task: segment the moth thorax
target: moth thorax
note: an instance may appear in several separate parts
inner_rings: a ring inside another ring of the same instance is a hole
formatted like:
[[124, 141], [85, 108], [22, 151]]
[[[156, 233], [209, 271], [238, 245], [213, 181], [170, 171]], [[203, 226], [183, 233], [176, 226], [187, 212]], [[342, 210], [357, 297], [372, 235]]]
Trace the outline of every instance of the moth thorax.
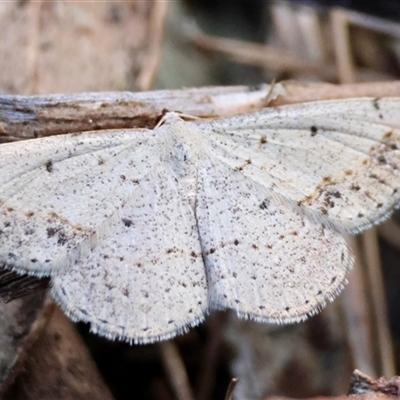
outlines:
[[195, 205], [195, 203], [197, 180], [197, 173], [203, 146], [203, 141], [199, 132], [195, 124], [192, 124], [182, 121], [182, 123], [177, 123], [173, 128], [173, 148], [171, 156], [172, 167], [176, 173], [180, 183], [182, 193], [189, 201], [193, 209]]

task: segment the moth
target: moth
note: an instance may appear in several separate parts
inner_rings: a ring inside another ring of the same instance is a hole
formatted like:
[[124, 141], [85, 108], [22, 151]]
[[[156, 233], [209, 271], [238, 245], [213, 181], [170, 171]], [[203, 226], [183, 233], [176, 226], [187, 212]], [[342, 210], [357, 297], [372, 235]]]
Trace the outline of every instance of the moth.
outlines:
[[52, 296], [71, 319], [89, 322], [93, 331], [107, 337], [138, 343], [148, 343], [173, 337], [200, 323], [212, 309], [232, 309], [241, 317], [263, 322], [289, 323], [303, 320], [317, 312], [342, 290], [354, 259], [341, 234], [356, 234], [384, 220], [400, 204], [400, 98], [356, 98], [343, 100], [322, 101], [268, 108], [231, 117], [209, 120], [187, 120], [174, 112], [167, 113], [156, 129], [112, 129], [39, 138], [0, 145], [0, 267], [21, 273], [51, 277]]

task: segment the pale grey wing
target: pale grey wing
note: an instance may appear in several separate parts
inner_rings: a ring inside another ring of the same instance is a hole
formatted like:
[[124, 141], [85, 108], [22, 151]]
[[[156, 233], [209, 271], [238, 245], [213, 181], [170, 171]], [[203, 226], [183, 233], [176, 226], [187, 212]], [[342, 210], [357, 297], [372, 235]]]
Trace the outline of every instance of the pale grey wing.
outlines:
[[65, 135], [0, 145], [0, 265], [15, 270], [40, 275], [47, 275], [52, 271], [70, 265], [80, 257], [85, 255], [108, 230], [110, 225], [118, 216], [119, 210], [144, 176], [150, 171], [162, 148], [154, 132], [147, 130], [118, 130], [73, 135]]
[[183, 197], [175, 173], [168, 163], [154, 166], [152, 172], [142, 180], [125, 205], [121, 208], [119, 216], [89, 256], [66, 270], [52, 274], [53, 295], [66, 313], [74, 319], [90, 322], [92, 331], [111, 338], [117, 338], [137, 343], [146, 343], [169, 338], [185, 331], [200, 322], [208, 308], [206, 275], [193, 211], [187, 199]]
[[346, 275], [352, 264], [352, 257], [342, 236], [334, 231], [312, 223], [306, 217], [296, 213], [268, 193], [263, 186], [215, 159], [204, 163], [199, 170], [196, 214], [203, 255], [206, 264], [209, 290], [210, 308], [219, 309], [229, 308], [235, 310], [240, 316], [268, 322], [292, 322], [301, 320], [317, 312], [328, 300], [332, 300], [342, 289], [346, 279]]
[[294, 209], [305, 214], [315, 222], [319, 222], [343, 232], [358, 232], [385, 218], [400, 200], [400, 98], [385, 99], [357, 99], [317, 102], [267, 109], [261, 112], [217, 121], [200, 125], [213, 148], [212, 155], [252, 180], [261, 184]]

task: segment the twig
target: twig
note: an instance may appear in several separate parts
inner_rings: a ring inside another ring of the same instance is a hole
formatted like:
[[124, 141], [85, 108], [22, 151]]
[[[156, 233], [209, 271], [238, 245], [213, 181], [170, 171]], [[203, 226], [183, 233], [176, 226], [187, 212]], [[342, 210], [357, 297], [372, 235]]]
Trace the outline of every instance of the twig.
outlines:
[[148, 52], [145, 62], [145, 66], [137, 77], [136, 80], [136, 87], [140, 90], [149, 90], [152, 84], [155, 74], [156, 74], [161, 57], [161, 46], [163, 37], [165, 17], [167, 13], [169, 2], [167, 1], [154, 1], [149, 21], [149, 27], [147, 35], [149, 39]]
[[232, 378], [232, 379], [228, 387], [227, 392], [225, 398], [225, 400], [231, 400], [238, 381], [238, 378]]
[[353, 269], [350, 274], [348, 285], [344, 291], [342, 297], [344, 307], [348, 335], [349, 349], [351, 353], [353, 365], [372, 376], [377, 376], [376, 366], [372, 352], [374, 347], [371, 335], [371, 325], [372, 323], [368, 309], [368, 301], [365, 295], [365, 285], [363, 277], [360, 250], [355, 237], [348, 237], [347, 239], [349, 246], [355, 256], [355, 264]]
[[382, 266], [380, 260], [380, 255], [376, 227], [364, 233], [362, 237], [365, 259], [365, 263], [369, 284], [369, 289], [374, 320], [374, 326], [376, 330], [377, 347], [380, 367], [379, 375], [389, 376], [393, 376], [396, 372], [394, 356], [394, 351], [389, 326], [382, 273]]
[[277, 49], [271, 46], [264, 45], [233, 39], [203, 35], [199, 35], [193, 39], [196, 46], [204, 50], [218, 52], [224, 54], [234, 61], [243, 64], [265, 68], [283, 73], [314, 72], [326, 80], [333, 80], [336, 76], [336, 70], [327, 65], [317, 65], [307, 62], [301, 61], [297, 55]]
[[172, 387], [176, 397], [179, 400], [194, 400], [194, 396], [191, 388], [184, 364], [176, 346], [173, 341], [167, 341], [159, 343], [159, 347], [162, 358], [163, 364]]

